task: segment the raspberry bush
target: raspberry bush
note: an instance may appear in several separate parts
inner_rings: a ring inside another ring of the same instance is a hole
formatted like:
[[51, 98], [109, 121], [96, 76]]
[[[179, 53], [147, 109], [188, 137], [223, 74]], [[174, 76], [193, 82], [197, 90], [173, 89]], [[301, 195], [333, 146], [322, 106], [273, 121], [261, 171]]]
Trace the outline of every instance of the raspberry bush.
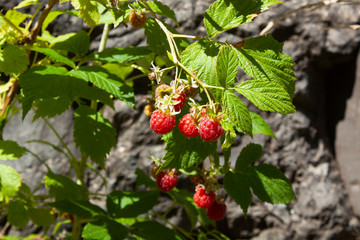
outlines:
[[[222, 42], [214, 39], [222, 33], [250, 22], [255, 17], [279, 2], [275, 0], [218, 0], [210, 5], [204, 16], [204, 25], [208, 36], [192, 36], [179, 33], [162, 19], [167, 18], [178, 24], [174, 11], [159, 1], [148, 1], [94, 0], [90, 1], [68, 0], [49, 0], [43, 9], [38, 0], [24, 0], [16, 7], [0, 14], [0, 70], [2, 78], [1, 93], [1, 131], [21, 105], [23, 119], [31, 110], [35, 112], [34, 119], [42, 119], [54, 132], [62, 144], [61, 149], [45, 141], [33, 140], [51, 146], [68, 159], [75, 178], [53, 173], [51, 168], [35, 153], [13, 141], [0, 138], [0, 160], [15, 160], [26, 154], [30, 154], [46, 166], [48, 171], [43, 184], [48, 191], [47, 196], [38, 196], [35, 189], [30, 189], [15, 169], [6, 164], [0, 164], [0, 213], [7, 216], [8, 225], [22, 228], [30, 222], [42, 228], [42, 236], [47, 239], [60, 237], [59, 227], [65, 223], [71, 223], [73, 229], [65, 237], [73, 239], [139, 239], [158, 239], [160, 233], [167, 239], [226, 238], [224, 234], [214, 229], [212, 221], [218, 221], [226, 217], [226, 201], [235, 201], [246, 215], [254, 193], [261, 201], [276, 204], [286, 204], [295, 199], [291, 185], [282, 172], [272, 165], [255, 163], [262, 157], [262, 146], [251, 143], [243, 149], [234, 164], [230, 164], [231, 146], [238, 134], [264, 134], [275, 138], [270, 126], [257, 114], [249, 110], [242, 99], [246, 99], [262, 111], [290, 114], [295, 111], [293, 100], [296, 80], [292, 68], [294, 63], [290, 57], [282, 53], [282, 45], [269, 35], [244, 39], [239, 43]], [[151, 81], [152, 93], [144, 112], [149, 118], [149, 125], [165, 144], [165, 155], [160, 159], [149, 159], [155, 166], [151, 173], [136, 170], [138, 190], [130, 191], [114, 191], [104, 196], [89, 192], [85, 174], [85, 169], [99, 174], [95, 167], [105, 168], [106, 155], [116, 146], [116, 130], [101, 114], [103, 106], [113, 106], [113, 99], [119, 99], [135, 109], [134, 91], [132, 87], [132, 80], [147, 75]], [[110, 28], [116, 27], [143, 28], [148, 46], [121, 48], [106, 48], [106, 42]], [[48, 120], [70, 109], [74, 109], [74, 140], [81, 153], [81, 158], [76, 158]], [[89, 32], [81, 31], [53, 37], [47, 27], [58, 15], [69, 14], [81, 18], [90, 28]], [[191, 227], [190, 232], [173, 225], [167, 219], [167, 215], [176, 204], [185, 208]], [[91, 31], [98, 25], [104, 25], [102, 37], [98, 51], [89, 52]], [[161, 194], [166, 194], [174, 201], [174, 205], [161, 214], [153, 210]], [[176, 188], [180, 174], [189, 177], [194, 184], [193, 192]], [[71, 1], [74, 11], [56, 11], [53, 6]], [[106, 202], [106, 210], [93, 203], [94, 196], [103, 197]], [[36, 11], [32, 15], [24, 14], [22, 9], [35, 4]], [[237, 77], [240, 68], [247, 74], [249, 80], [239, 81]], [[129, 77], [128, 71], [136, 69], [142, 72], [139, 76]], [[222, 148], [223, 155], [219, 155], [218, 146]], [[6, 229], [0, 233], [6, 234]]]

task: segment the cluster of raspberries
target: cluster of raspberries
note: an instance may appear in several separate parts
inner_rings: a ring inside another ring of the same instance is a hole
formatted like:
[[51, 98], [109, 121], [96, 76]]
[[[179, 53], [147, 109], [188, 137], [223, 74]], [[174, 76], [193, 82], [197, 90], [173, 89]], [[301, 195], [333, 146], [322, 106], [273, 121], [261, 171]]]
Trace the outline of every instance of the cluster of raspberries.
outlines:
[[[226, 210], [226, 206], [224, 202], [218, 198], [217, 198], [215, 192], [206, 190], [202, 184], [196, 185], [196, 191], [193, 197], [193, 201], [199, 208], [206, 209], [206, 213], [209, 218], [214, 221], [221, 220], [225, 216]], [[157, 174], [155, 173], [157, 168], [153, 171], [153, 176], [155, 177], [158, 188], [162, 191], [167, 192], [173, 189], [176, 185], [178, 181], [178, 173], [175, 171], [164, 170]]]
[[[204, 112], [197, 115], [189, 113], [184, 115], [180, 120], [178, 124], [178, 128], [183, 135], [189, 138], [199, 136], [206, 141], [215, 141], [223, 134], [224, 130], [219, 122], [218, 117], [212, 117]], [[176, 124], [175, 116], [171, 111], [163, 110], [158, 109], [152, 112], [150, 120], [150, 126], [156, 134], [165, 134], [169, 132], [173, 129]], [[187, 94], [183, 93], [177, 94], [179, 96], [171, 100], [177, 104], [171, 106], [174, 110], [174, 112], [180, 112], [185, 104]]]

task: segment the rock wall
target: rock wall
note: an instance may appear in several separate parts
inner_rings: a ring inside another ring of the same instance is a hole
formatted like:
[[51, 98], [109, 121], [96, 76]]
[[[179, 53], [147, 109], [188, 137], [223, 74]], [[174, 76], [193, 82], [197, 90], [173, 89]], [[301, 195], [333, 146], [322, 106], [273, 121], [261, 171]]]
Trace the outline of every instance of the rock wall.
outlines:
[[[270, 10], [258, 16], [255, 21], [221, 35], [220, 39], [235, 42], [248, 37], [257, 36], [270, 22], [276, 23], [268, 31], [279, 41], [284, 42], [284, 51], [293, 58], [296, 63], [294, 68], [297, 78], [294, 102], [298, 112], [288, 116], [282, 116], [278, 114], [261, 113], [273, 130], [279, 141], [258, 134], [252, 139], [246, 136], [239, 136], [233, 149], [234, 160], [237, 155], [246, 144], [252, 141], [264, 145], [264, 154], [261, 161], [279, 166], [291, 181], [298, 200], [286, 206], [264, 204], [255, 199], [249, 209], [248, 218], [245, 219], [240, 207], [226, 198], [228, 209], [226, 218], [218, 223], [217, 227], [233, 239], [355, 239], [360, 236], [359, 212], [358, 169], [359, 165], [356, 156], [359, 150], [359, 99], [358, 95], [360, 60], [356, 60], [359, 53], [360, 39], [360, 29], [355, 27], [360, 25], [360, 4], [353, 1], [339, 1], [287, 0], [282, 4], [273, 6]], [[110, 180], [105, 187], [100, 178], [89, 173], [87, 177], [92, 190], [108, 194], [112, 189], [131, 190], [135, 186], [134, 169], [139, 168], [150, 171], [150, 155], [161, 157], [164, 153], [163, 144], [148, 126], [148, 118], [142, 112], [144, 105], [145, 89], [136, 89], [137, 112], [116, 101], [115, 110], [105, 109], [104, 113], [118, 129], [118, 138], [117, 147], [111, 153], [106, 162], [107, 171], [101, 172]], [[213, 1], [207, 0], [162, 0], [175, 11], [180, 24], [179, 32], [192, 35], [205, 36], [206, 32], [202, 22], [203, 13]], [[25, 135], [33, 138], [39, 134], [43, 137], [52, 135], [44, 125], [39, 123], [30, 124], [29, 118], [22, 124], [17, 120], [7, 126], [4, 135], [5, 139], [26, 139]], [[145, 45], [143, 31], [121, 26], [111, 30], [107, 47], [138, 45]], [[20, 170], [23, 178], [28, 180], [36, 172], [40, 177], [44, 172], [34, 159], [28, 156], [17, 161], [15, 167]], [[54, 32], [61, 33], [65, 30], [75, 30], [85, 27], [81, 22], [70, 17], [63, 17], [50, 26]], [[57, 118], [56, 122], [64, 131], [62, 136], [68, 136], [71, 142], [71, 111]], [[38, 152], [54, 166], [64, 166], [59, 156], [50, 155], [47, 149], [38, 146], [33, 150]], [[170, 221], [186, 227], [187, 218], [182, 210], [178, 209], [173, 215]], [[96, 28], [93, 33], [94, 41], [90, 48], [97, 49], [99, 42], [102, 28]], [[186, 178], [181, 177], [180, 186], [191, 190], [193, 187]], [[11, 8], [9, 1], [0, 0], [0, 7]], [[168, 204], [167, 198], [163, 198], [157, 209]], [[69, 7], [64, 3], [61, 8]]]

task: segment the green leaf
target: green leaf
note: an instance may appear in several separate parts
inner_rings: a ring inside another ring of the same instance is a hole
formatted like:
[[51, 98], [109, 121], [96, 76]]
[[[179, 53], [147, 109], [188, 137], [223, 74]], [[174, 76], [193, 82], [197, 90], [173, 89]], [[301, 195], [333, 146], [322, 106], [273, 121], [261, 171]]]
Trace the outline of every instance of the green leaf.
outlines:
[[263, 81], [273, 81], [282, 85], [289, 95], [291, 100], [293, 99], [295, 88], [295, 82], [296, 78], [292, 69], [295, 63], [293, 61], [290, 56], [281, 53], [282, 49], [282, 44], [278, 42], [269, 35], [246, 39], [244, 46], [236, 51], [239, 58], [239, 65], [245, 72], [248, 75], [256, 80]]
[[[202, 39], [194, 43], [189, 46], [183, 51], [182, 62], [191, 72], [195, 72], [195, 75], [203, 82], [208, 85], [213, 86], [222, 87], [217, 77], [216, 70], [217, 58], [221, 45], [217, 42], [206, 39]], [[218, 100], [221, 100], [221, 95], [222, 91], [214, 89], [210, 89], [214, 93]]]
[[183, 206], [186, 212], [191, 224], [191, 229], [194, 229], [196, 225], [197, 221], [197, 216], [198, 218], [199, 213], [196, 207], [195, 206], [192, 195], [191, 196], [190, 192], [185, 189], [175, 189], [172, 191], [168, 192], [169, 196], [177, 203]]
[[118, 191], [114, 191], [110, 193], [107, 197], [106, 203], [109, 214], [114, 218], [129, 218], [136, 217], [141, 214], [147, 213], [150, 210], [156, 205], [160, 192], [157, 190], [153, 191], [138, 191], [134, 192]]
[[0, 188], [1, 192], [0, 201], [4, 200], [1, 198], [6, 197], [13, 197], [18, 191], [21, 184], [21, 179], [18, 173], [15, 169], [10, 166], [0, 164], [0, 184], [1, 182]]
[[86, 197], [81, 186], [72, 181], [71, 179], [65, 176], [51, 172], [48, 172], [46, 176], [44, 181], [47, 188], [49, 188], [49, 194], [52, 198], [53, 196], [58, 201], [66, 199], [73, 200], [82, 200], [86, 199]]
[[7, 75], [13, 74], [16, 75], [20, 74], [26, 71], [28, 64], [29, 66], [29, 61], [28, 56], [25, 50], [16, 45], [5, 45], [4, 49], [0, 49], [0, 72], [4, 72]]
[[286, 204], [293, 200], [296, 200], [296, 197], [294, 193], [291, 185], [289, 181], [279, 169], [272, 165], [265, 164], [261, 164], [254, 167], [249, 168], [248, 174], [251, 174], [251, 186], [255, 195], [263, 202], [268, 202], [274, 204]]
[[128, 104], [130, 107], [135, 108], [135, 104], [134, 93], [133, 89], [124, 83], [120, 78], [113, 74], [111, 74], [106, 70], [104, 68], [92, 66], [84, 66], [70, 72], [69, 73], [70, 76], [74, 77], [88, 81], [92, 83], [99, 88], [104, 90], [118, 98]]
[[26, 20], [26, 18], [30, 18], [32, 16], [28, 14], [24, 14], [15, 10], [8, 10], [5, 15], [6, 18], [10, 21], [16, 26], [18, 26]]
[[225, 91], [224, 92], [224, 98], [225, 110], [231, 121], [239, 128], [245, 133], [251, 136], [252, 136], [252, 123], [249, 111], [245, 105], [240, 99], [240, 98], [233, 93], [229, 90]]
[[250, 114], [252, 121], [252, 133], [255, 134], [260, 133], [272, 137], [277, 140], [277, 139], [269, 125], [266, 122], [261, 116], [253, 112], [250, 112]]
[[107, 217], [107, 215], [105, 211], [96, 205], [93, 204], [86, 200], [76, 200], [78, 201], [66, 199], [64, 200], [57, 201], [50, 203], [47, 204], [47, 205], [55, 208], [62, 212], [72, 214], [70, 215], [75, 215], [86, 219], [98, 217]]
[[166, 142], [165, 150], [168, 150], [163, 158], [164, 162], [159, 170], [160, 171], [167, 168], [182, 168], [186, 170], [199, 164], [203, 162], [205, 158], [215, 152], [217, 147], [216, 141], [211, 142], [207, 142], [203, 141], [200, 137], [190, 138], [184, 137], [177, 128], [171, 132], [165, 135], [161, 138]]
[[63, 97], [58, 97], [49, 99], [37, 100], [39, 101], [35, 104], [36, 108], [35, 113], [33, 120], [35, 120], [41, 117], [48, 117], [50, 118], [59, 115], [67, 110], [71, 107], [71, 103], [72, 103], [71, 99], [65, 96]]
[[153, 221], [146, 221], [144, 222], [138, 222], [131, 226], [131, 233], [144, 239], [149, 240], [162, 240], [177, 239], [181, 239], [181, 237], [179, 236], [173, 231], [161, 224], [157, 222]]
[[22, 147], [19, 146], [16, 142], [8, 140], [0, 140], [0, 160], [15, 160], [21, 157], [26, 151], [26, 149]]
[[261, 145], [252, 143], [250, 143], [245, 147], [243, 148], [238, 157], [236, 163], [235, 169], [236, 171], [240, 171], [245, 169], [251, 164], [259, 160], [263, 154], [262, 147]]
[[250, 189], [250, 179], [244, 174], [235, 173], [231, 172], [229, 172], [225, 175], [224, 180], [224, 187], [228, 194], [236, 203], [240, 205], [244, 213], [245, 217], [246, 217], [248, 208], [251, 203], [252, 195]]
[[232, 46], [229, 46], [225, 45], [221, 47], [217, 57], [216, 70], [217, 76], [222, 87], [227, 88], [233, 87], [236, 77], [238, 70], [238, 58]]
[[71, 33], [59, 36], [56, 39], [52, 44], [51, 47], [55, 49], [58, 49], [72, 52], [80, 56], [87, 53], [89, 51], [90, 43], [90, 39], [89, 37], [84, 30], [81, 30], [76, 33]]
[[112, 106], [113, 102], [108, 93], [96, 87], [89, 86], [87, 82], [82, 79], [72, 77], [68, 75], [68, 72], [65, 68], [49, 65], [45, 66], [40, 66], [34, 67], [19, 76], [19, 82], [24, 94], [23, 111], [23, 118], [31, 107], [33, 101], [40, 99], [53, 99], [59, 97], [64, 97], [67, 99], [72, 99], [75, 97], [80, 97], [92, 100], [99, 100], [106, 104]]
[[[145, 30], [145, 34], [147, 38], [147, 43], [152, 51], [160, 54], [161, 55], [166, 55], [167, 51], [170, 52], [170, 48], [166, 36], [164, 32], [160, 27], [158, 23], [152, 18], [148, 18], [144, 26]], [[187, 46], [188, 42], [184, 39], [176, 38], [175, 41], [179, 49], [180, 50], [181, 50]], [[169, 31], [175, 34], [177, 34], [177, 33], [172, 27], [165, 23], [163, 23]]]
[[116, 48], [105, 49], [104, 51], [100, 52], [96, 52], [86, 57], [86, 60], [96, 60], [109, 63], [123, 63], [136, 60], [141, 58], [147, 56], [153, 52], [147, 47], [136, 47], [130, 46], [132, 47], [124, 48], [120, 48], [116, 47]]
[[260, 109], [264, 111], [277, 112], [284, 115], [295, 112], [295, 108], [291, 101], [289, 94], [285, 90], [281, 85], [275, 82], [266, 81], [258, 80], [248, 80], [238, 84], [235, 88], [236, 91], [243, 95], [256, 106]]
[[23, 0], [23, 1], [19, 3], [15, 8], [14, 6], [14, 9], [18, 9], [28, 6], [33, 5], [35, 4], [40, 5], [40, 4], [39, 0]]
[[165, 17], [167, 17], [174, 21], [178, 26], [179, 24], [176, 17], [175, 12], [166, 5], [164, 4], [159, 1], [147, 1], [147, 3], [150, 7], [154, 13], [161, 15]]
[[42, 26], [41, 30], [42, 34], [43, 34], [50, 23], [57, 17], [62, 14], [66, 13], [74, 16], [78, 16], [77, 13], [77, 11], [59, 10], [52, 10], [54, 11], [50, 11], [50, 12], [45, 19]]
[[208, 36], [212, 38], [219, 34], [223, 32], [239, 26], [245, 23], [251, 22], [253, 18], [257, 16], [257, 14], [266, 10], [272, 5], [280, 2], [275, 0], [243, 0], [239, 1], [233, 0], [218, 0], [214, 3], [213, 3], [205, 13], [204, 18], [204, 23]]
[[98, 12], [98, 8], [96, 3], [93, 2], [95, 1], [83, 0], [71, 0], [71, 2], [75, 9], [79, 10], [79, 16], [91, 27], [92, 27], [96, 25], [100, 18], [100, 13]]
[[113, 220], [107, 219], [103, 219], [105, 220], [101, 220], [94, 222], [90, 222], [86, 224], [84, 228], [82, 233], [82, 237], [86, 240], [104, 240], [119, 239], [123, 239], [127, 237], [129, 230], [121, 224]]
[[21, 48], [32, 50], [30, 51], [35, 51], [44, 54], [49, 57], [52, 61], [56, 62], [63, 63], [73, 68], [77, 67], [76, 66], [74, 62], [68, 58], [57, 52], [56, 50], [48, 48], [43, 48], [35, 46], [24, 46]]
[[28, 212], [29, 212], [29, 214], [30, 218], [35, 225], [41, 227], [48, 227], [55, 223], [55, 217], [52, 213], [51, 209], [47, 208], [30, 208]]
[[11, 225], [22, 228], [23, 227], [28, 224], [29, 218], [29, 217], [27, 209], [22, 201], [18, 200], [11, 200], [8, 206], [8, 220]]
[[90, 108], [85, 106], [82, 106], [75, 110], [74, 118], [74, 135], [76, 146], [80, 147], [81, 152], [88, 155], [90, 159], [104, 168], [104, 164], [106, 155], [110, 152], [111, 148], [116, 146], [116, 132], [108, 120], [103, 118], [101, 114]]
[[141, 169], [137, 168], [135, 172], [136, 176], [136, 186], [137, 188], [142, 185], [144, 185], [146, 187], [156, 188], [156, 183], [150, 178], [148, 174], [147, 174], [143, 171]]

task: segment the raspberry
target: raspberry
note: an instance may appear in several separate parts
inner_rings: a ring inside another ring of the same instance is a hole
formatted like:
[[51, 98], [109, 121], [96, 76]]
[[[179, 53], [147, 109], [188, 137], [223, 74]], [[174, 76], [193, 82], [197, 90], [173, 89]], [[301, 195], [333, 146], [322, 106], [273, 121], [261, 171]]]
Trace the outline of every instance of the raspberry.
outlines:
[[151, 116], [153, 111], [154, 111], [154, 106], [151, 104], [147, 104], [144, 109], [144, 114], [148, 116]]
[[185, 101], [186, 97], [185, 93], [180, 93], [179, 97], [171, 99], [175, 101], [180, 101], [180, 102], [174, 105], [174, 108], [176, 112], [178, 112], [182, 109], [185, 104]]
[[179, 129], [182, 134], [187, 137], [195, 137], [199, 135], [198, 129], [196, 124], [195, 121], [190, 113], [188, 113], [181, 118], [179, 123], [178, 126]]
[[158, 134], [165, 134], [171, 131], [175, 125], [175, 117], [170, 115], [167, 115], [163, 113], [158, 110], [155, 110], [152, 114], [150, 120], [150, 127]]
[[138, 13], [134, 11], [131, 11], [129, 17], [129, 22], [132, 27], [137, 28], [141, 28], [145, 23], [147, 18], [145, 14], [146, 13]]
[[225, 216], [226, 208], [226, 204], [221, 201], [214, 201], [212, 205], [211, 206], [207, 208], [206, 213], [210, 220], [216, 221], [220, 220]]
[[156, 177], [156, 180], [158, 188], [162, 191], [167, 192], [173, 189], [176, 185], [178, 181], [178, 177], [172, 172], [169, 173], [165, 171], [161, 171]]
[[191, 97], [191, 98], [195, 96], [197, 92], [197, 88], [195, 87], [187, 86], [184, 90], [184, 92], [187, 97]]
[[209, 207], [214, 201], [215, 197], [216, 197], [214, 192], [210, 191], [208, 192], [202, 187], [198, 187], [193, 197], [194, 203], [199, 207], [204, 209]]
[[199, 133], [201, 138], [206, 141], [214, 141], [220, 137], [224, 131], [224, 130], [220, 124], [221, 123], [219, 123], [208, 117], [208, 115], [205, 115], [201, 120], [199, 126]]

